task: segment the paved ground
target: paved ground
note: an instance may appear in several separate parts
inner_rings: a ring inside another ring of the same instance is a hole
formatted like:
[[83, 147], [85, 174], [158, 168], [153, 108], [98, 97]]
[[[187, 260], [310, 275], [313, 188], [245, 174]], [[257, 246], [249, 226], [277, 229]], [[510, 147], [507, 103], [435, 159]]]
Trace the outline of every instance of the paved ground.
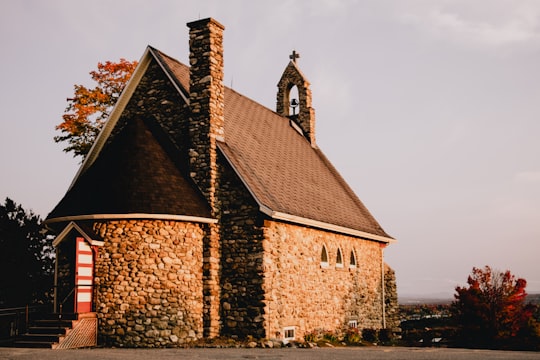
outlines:
[[284, 359], [301, 360], [333, 359], [346, 360], [358, 359], [367, 360], [383, 359], [400, 360], [420, 360], [431, 359], [450, 360], [488, 359], [492, 360], [535, 359], [540, 359], [540, 352], [516, 352], [458, 349], [422, 348], [388, 347], [351, 348], [338, 348], [294, 349], [290, 348], [280, 349], [104, 349], [100, 348], [92, 349], [62, 350], [26, 349], [14, 348], [0, 348], [0, 360], [8, 359], [13, 360], [80, 360], [84, 359], [97, 360], [135, 360], [172, 359], [176, 360], [189, 359], [203, 360], [216, 359], [241, 359], [280, 360]]

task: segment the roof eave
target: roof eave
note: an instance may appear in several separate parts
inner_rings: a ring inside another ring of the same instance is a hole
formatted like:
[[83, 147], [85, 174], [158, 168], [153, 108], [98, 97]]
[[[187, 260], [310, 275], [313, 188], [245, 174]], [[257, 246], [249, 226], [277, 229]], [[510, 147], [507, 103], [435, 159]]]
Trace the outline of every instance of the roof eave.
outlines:
[[95, 220], [108, 220], [131, 219], [145, 219], [168, 220], [214, 224], [217, 223], [217, 219], [184, 215], [162, 214], [136, 213], [128, 213], [124, 214], [99, 214], [79, 215], [59, 217], [48, 219], [43, 222], [47, 225], [54, 223], [72, 221]]
[[261, 205], [260, 211], [274, 219], [321, 229], [353, 236], [388, 244], [397, 242], [398, 241], [392, 238], [354, 229], [307, 218], [281, 212], [274, 211], [267, 207]]

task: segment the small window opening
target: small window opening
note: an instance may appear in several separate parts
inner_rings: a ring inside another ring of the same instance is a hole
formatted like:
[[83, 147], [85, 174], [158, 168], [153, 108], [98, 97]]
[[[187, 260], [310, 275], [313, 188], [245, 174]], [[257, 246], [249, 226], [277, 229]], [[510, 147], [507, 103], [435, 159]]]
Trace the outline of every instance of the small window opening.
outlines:
[[289, 326], [291, 327], [285, 327], [284, 330], [284, 334], [283, 343], [287, 344], [290, 341], [294, 341], [295, 339], [295, 327], [293, 326]]
[[336, 267], [341, 268], [343, 267], [343, 259], [341, 249], [338, 248], [336, 258]]
[[351, 328], [356, 328], [354, 329], [358, 328], [358, 325], [357, 320], [350, 320], [348, 323], [348, 327]]
[[327, 250], [325, 245], [323, 245], [321, 253], [321, 266], [324, 267], [328, 267], [328, 255]]
[[354, 250], [351, 250], [350, 257], [350, 263], [349, 267], [353, 269], [356, 268], [356, 259], [355, 255]]

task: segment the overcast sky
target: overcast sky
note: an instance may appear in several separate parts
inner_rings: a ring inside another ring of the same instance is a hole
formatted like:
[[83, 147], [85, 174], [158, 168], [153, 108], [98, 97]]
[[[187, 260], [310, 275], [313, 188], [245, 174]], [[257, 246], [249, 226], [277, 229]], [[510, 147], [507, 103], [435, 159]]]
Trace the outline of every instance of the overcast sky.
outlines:
[[7, 197], [45, 217], [62, 197], [78, 169], [79, 162], [52, 141], [74, 84], [93, 85], [88, 74], [100, 61], [126, 59], [138, 61], [149, 44], [187, 64], [188, 56], [188, 29], [185, 23], [210, 16], [225, 25], [225, 84], [274, 110], [278, 82], [293, 49], [300, 53], [299, 66], [310, 81], [316, 113], [317, 142], [386, 231], [399, 241], [386, 250], [386, 261], [396, 270], [399, 295], [452, 295], [456, 285], [464, 285], [472, 267], [488, 265], [501, 270], [507, 269], [528, 280], [528, 292], [540, 291], [540, 1], [512, 0], [457, 1], [417, 0], [202, 1], [198, 0], [144, 1], [125, 0], [55, 1], [0, 0], [0, 201]]

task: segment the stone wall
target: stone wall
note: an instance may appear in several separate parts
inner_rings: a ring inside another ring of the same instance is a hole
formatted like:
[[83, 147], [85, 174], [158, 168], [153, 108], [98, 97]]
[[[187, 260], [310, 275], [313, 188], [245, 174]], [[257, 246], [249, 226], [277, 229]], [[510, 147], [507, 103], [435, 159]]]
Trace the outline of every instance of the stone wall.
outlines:
[[[379, 243], [315, 229], [272, 221], [266, 221], [263, 245], [265, 253], [263, 266], [264, 270], [265, 310], [264, 319], [268, 337], [282, 338], [284, 327], [295, 326], [296, 339], [302, 339], [305, 333], [316, 329], [339, 330], [347, 327], [350, 320], [356, 320], [359, 328], [382, 328], [381, 277], [381, 262], [382, 250]], [[321, 253], [324, 244], [328, 255], [328, 267], [321, 266]], [[343, 267], [336, 266], [336, 262], [338, 247], [342, 252]], [[350, 267], [351, 250], [355, 253], [356, 267]]]
[[386, 323], [386, 327], [392, 329], [400, 326], [400, 319], [399, 310], [397, 288], [396, 278], [395, 271], [387, 264], [385, 264], [385, 303]]
[[221, 155], [218, 159], [220, 178], [220, 182], [216, 192], [220, 211], [219, 215], [220, 225], [221, 253], [221, 334], [225, 336], [238, 336], [243, 339], [248, 335], [263, 339], [266, 335], [263, 325], [264, 301], [262, 272], [263, 250], [262, 243], [263, 235], [262, 226], [263, 220], [257, 204], [236, 174]]
[[99, 321], [99, 343], [110, 346], [133, 347], [155, 347], [172, 346], [198, 339], [203, 337], [203, 289], [202, 280], [203, 258], [203, 231], [200, 225], [186, 222], [151, 220], [127, 220], [94, 223], [94, 231], [106, 240], [104, 246], [100, 247], [95, 263], [95, 285], [97, 290], [96, 309]]
[[204, 306], [203, 311], [204, 337], [212, 338], [220, 335], [221, 322], [220, 305], [220, 299], [221, 293], [219, 273], [220, 271], [220, 261], [221, 257], [220, 250], [219, 224], [209, 224], [205, 226], [205, 235], [203, 243], [203, 286]]

